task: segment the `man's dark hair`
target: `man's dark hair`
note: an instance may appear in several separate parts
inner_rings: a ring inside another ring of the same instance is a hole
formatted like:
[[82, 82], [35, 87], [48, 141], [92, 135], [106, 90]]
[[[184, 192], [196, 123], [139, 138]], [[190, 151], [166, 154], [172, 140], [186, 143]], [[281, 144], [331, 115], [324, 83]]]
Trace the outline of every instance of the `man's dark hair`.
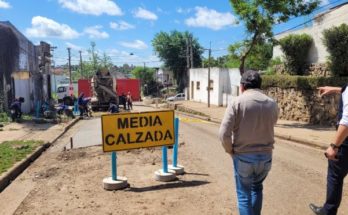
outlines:
[[244, 72], [241, 78], [241, 82], [240, 82], [244, 87], [246, 90], [249, 89], [261, 89], [262, 79], [260, 75], [257, 71], [251, 70], [246, 70], [248, 71]]

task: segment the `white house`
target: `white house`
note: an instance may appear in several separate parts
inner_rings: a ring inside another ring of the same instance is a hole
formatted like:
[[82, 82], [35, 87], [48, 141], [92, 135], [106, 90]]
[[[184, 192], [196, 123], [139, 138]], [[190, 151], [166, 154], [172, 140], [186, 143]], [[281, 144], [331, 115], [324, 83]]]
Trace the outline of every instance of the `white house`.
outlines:
[[[240, 75], [239, 69], [212, 68], [211, 67], [210, 78], [210, 84], [211, 88], [210, 91], [210, 103], [214, 105], [221, 106], [225, 106], [235, 97], [239, 95], [239, 89], [241, 76]], [[198, 102], [202, 102], [207, 103], [208, 99], [208, 68], [200, 68], [196, 69], [190, 69], [190, 100]]]
[[[323, 30], [336, 26], [338, 26], [344, 23], [348, 24], [348, 2], [345, 2], [326, 11], [315, 16], [312, 26], [303, 28], [301, 29], [287, 32], [274, 36], [278, 40], [290, 34], [302, 34], [304, 33], [310, 35], [313, 39], [313, 44], [310, 51], [308, 58], [308, 63], [325, 63], [327, 60], [328, 52], [327, 52], [322, 40], [323, 36], [322, 34]], [[273, 50], [273, 58], [278, 57], [282, 57], [283, 54], [279, 46], [275, 46]]]
[[156, 75], [155, 80], [165, 86], [167, 85], [171, 86], [175, 83], [174, 82], [173, 72], [168, 70], [160, 69], [156, 72], [155, 77]]

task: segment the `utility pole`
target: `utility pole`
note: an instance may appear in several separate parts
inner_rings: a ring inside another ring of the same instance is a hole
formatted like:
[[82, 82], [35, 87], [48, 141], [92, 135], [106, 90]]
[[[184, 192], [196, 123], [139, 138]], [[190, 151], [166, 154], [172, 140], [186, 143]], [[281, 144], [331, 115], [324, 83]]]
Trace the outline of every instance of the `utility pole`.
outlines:
[[82, 57], [82, 52], [80, 49], [79, 53], [80, 57], [80, 68], [81, 78], [83, 78], [83, 70]]
[[190, 68], [194, 68], [194, 64], [193, 53], [193, 48], [192, 37], [190, 37], [190, 52], [191, 66]]
[[208, 107], [210, 107], [210, 88], [211, 90], [210, 83], [210, 77], [211, 61], [211, 41], [210, 44], [208, 58], [208, 65], [209, 63], [208, 72]]
[[[55, 49], [57, 49], [57, 46], [51, 46], [50, 49], [52, 50], [50, 50], [52, 54], [51, 55], [52, 60], [51, 62], [51, 67], [53, 66], [53, 68], [55, 68], [55, 60], [53, 60], [54, 52]], [[56, 74], [53, 73], [54, 81], [54, 92], [57, 92], [57, 85], [56, 78]], [[52, 66], [52, 62], [53, 64]]]
[[190, 49], [190, 42], [189, 38], [186, 38], [186, 53], [187, 69], [187, 93], [186, 91], [187, 100], [190, 100], [190, 53], [189, 55]]
[[68, 66], [69, 74], [70, 86], [72, 83], [71, 68], [71, 48], [67, 48], [68, 52]]

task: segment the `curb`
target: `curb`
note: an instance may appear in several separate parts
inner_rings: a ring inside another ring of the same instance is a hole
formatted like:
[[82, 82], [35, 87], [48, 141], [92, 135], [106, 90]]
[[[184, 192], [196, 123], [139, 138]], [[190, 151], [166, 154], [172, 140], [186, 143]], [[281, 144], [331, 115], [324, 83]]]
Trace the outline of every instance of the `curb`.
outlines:
[[[275, 137], [284, 140], [286, 140], [309, 146], [311, 147], [318, 148], [324, 150], [328, 149], [327, 148], [327, 146], [325, 143], [321, 142], [308, 140], [303, 138], [294, 137], [290, 135], [278, 134], [280, 133], [275, 132]], [[215, 118], [205, 117], [193, 114], [187, 113], [180, 111], [175, 110], [176, 113], [199, 119], [204, 120], [218, 124], [221, 124], [221, 120]]]
[[79, 121], [79, 118], [75, 118], [69, 123], [59, 135], [51, 141], [44, 144], [40, 146], [23, 160], [19, 162], [9, 169], [7, 172], [3, 173], [3, 176], [0, 176], [0, 193], [14, 180], [33, 162], [48, 148], [53, 144], [62, 136], [74, 125]]

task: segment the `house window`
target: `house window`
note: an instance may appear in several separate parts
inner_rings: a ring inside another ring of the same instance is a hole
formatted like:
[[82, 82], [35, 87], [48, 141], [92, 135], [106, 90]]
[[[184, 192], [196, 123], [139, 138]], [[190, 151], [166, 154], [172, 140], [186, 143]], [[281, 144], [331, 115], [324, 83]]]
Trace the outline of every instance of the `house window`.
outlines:
[[199, 90], [200, 90], [200, 82], [198, 80], [196, 83], [196, 89]]
[[57, 89], [58, 93], [61, 93], [66, 92], [66, 88], [64, 87], [58, 87], [58, 91]]

